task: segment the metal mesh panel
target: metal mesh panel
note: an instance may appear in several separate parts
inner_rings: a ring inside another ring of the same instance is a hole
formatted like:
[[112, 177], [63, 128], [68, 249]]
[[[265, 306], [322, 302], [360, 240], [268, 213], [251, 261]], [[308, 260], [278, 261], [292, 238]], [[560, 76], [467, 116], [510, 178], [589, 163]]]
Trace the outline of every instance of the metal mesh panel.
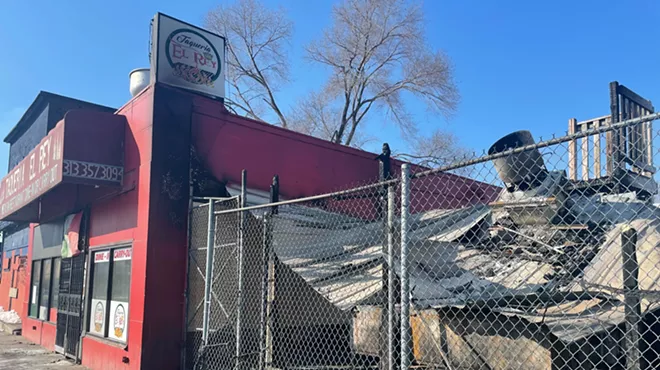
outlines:
[[[214, 199], [205, 204], [196, 202], [191, 210], [189, 237], [187, 304], [186, 327], [186, 368], [222, 368], [231, 367], [226, 359], [231, 358], [228, 353], [233, 336], [235, 320], [230, 314], [235, 311], [236, 280], [235, 263], [236, 253], [236, 241], [237, 224], [230, 221], [237, 218], [236, 214], [209, 218], [209, 210], [211, 203], [216, 211], [237, 208], [237, 198], [227, 199]], [[207, 247], [212, 240], [212, 248]]]
[[[652, 142], [655, 136], [648, 117], [613, 123], [602, 118], [567, 136], [534, 144], [526, 133], [517, 133], [496, 143], [486, 155], [432, 170], [407, 166], [393, 179], [319, 196], [240, 208], [236, 198], [215, 203], [214, 217], [208, 218], [208, 205], [195, 207], [192, 213], [188, 311], [188, 367], [202, 369], [247, 368], [299, 369], [326, 368], [546, 369], [655, 369], [660, 367], [660, 324], [658, 320], [660, 301], [660, 209], [652, 202], [658, 190], [654, 177]], [[214, 249], [210, 284], [205, 284], [209, 230]], [[614, 133], [618, 136], [615, 149], [610, 141]]]

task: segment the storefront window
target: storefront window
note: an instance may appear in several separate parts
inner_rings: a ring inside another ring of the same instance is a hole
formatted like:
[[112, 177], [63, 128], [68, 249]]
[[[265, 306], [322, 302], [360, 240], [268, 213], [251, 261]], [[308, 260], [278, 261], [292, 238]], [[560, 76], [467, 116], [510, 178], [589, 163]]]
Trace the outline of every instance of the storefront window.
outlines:
[[30, 297], [29, 316], [33, 317], [37, 317], [38, 313], [39, 301], [39, 290], [41, 278], [41, 261], [34, 261], [32, 265], [32, 282], [30, 292]]
[[91, 287], [92, 287], [88, 332], [118, 341], [125, 342], [127, 337], [128, 311], [131, 270], [132, 249], [125, 247], [96, 252], [92, 255], [93, 261], [93, 267]]
[[101, 336], [105, 336], [106, 308], [107, 304], [108, 284], [110, 265], [110, 251], [97, 252], [92, 255], [93, 263], [92, 287], [91, 298], [91, 311], [90, 316], [89, 332]]
[[60, 276], [61, 258], [50, 258], [34, 261], [32, 264], [32, 282], [30, 292], [29, 316], [43, 320], [56, 321], [56, 315], [50, 315], [51, 309], [57, 309]]
[[40, 292], [39, 311], [38, 318], [42, 320], [48, 320], [49, 316], [50, 302], [51, 274], [52, 274], [52, 260], [42, 260], [42, 268]]

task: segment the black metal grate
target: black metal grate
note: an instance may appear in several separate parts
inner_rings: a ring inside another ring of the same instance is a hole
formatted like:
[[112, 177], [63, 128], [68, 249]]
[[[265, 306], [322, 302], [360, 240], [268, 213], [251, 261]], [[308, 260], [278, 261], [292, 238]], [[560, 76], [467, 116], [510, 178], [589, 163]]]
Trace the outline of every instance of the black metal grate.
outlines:
[[61, 263], [61, 277], [59, 291], [59, 297], [57, 321], [56, 346], [63, 349], [65, 354], [78, 359], [78, 351], [82, 329], [82, 312], [83, 308], [82, 299], [84, 275], [85, 255], [81, 254], [71, 258], [63, 259]]
[[57, 321], [57, 327], [55, 345], [63, 349], [65, 341], [66, 326], [69, 307], [69, 301], [67, 298], [69, 292], [72, 261], [71, 259], [63, 259], [60, 266], [60, 270], [59, 293]]

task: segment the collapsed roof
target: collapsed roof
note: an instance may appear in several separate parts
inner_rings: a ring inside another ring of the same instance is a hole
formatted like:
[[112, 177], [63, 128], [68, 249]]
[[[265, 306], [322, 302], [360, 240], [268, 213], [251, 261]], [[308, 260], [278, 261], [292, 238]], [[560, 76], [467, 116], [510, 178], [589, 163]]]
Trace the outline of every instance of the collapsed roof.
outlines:
[[[660, 253], [656, 247], [660, 241], [660, 209], [627, 195], [610, 196], [599, 194], [591, 196], [569, 195], [558, 203], [556, 185], [563, 181], [563, 173], [555, 172], [546, 177], [542, 186], [527, 190], [526, 196], [503, 190], [499, 201], [459, 209], [435, 210], [410, 215], [409, 222], [411, 303], [418, 309], [450, 307], [480, 306], [508, 315], [515, 315], [532, 322], [543, 323], [560, 339], [572, 341], [619, 324], [624, 321], [621, 246], [621, 229], [632, 227], [638, 231], [639, 289], [643, 292], [657, 291], [660, 286], [660, 272], [656, 267], [660, 261]], [[386, 262], [383, 221], [370, 221], [309, 207], [289, 205], [281, 207], [273, 222], [273, 246], [278, 259], [301, 277], [322, 296], [341, 310], [348, 310], [361, 305], [379, 304], [381, 300], [383, 266]], [[658, 295], [646, 294], [642, 302], [642, 313], [657, 308], [660, 303]], [[394, 234], [394, 271], [399, 274], [400, 238]], [[394, 229], [399, 230], [398, 218]], [[561, 215], [560, 223], [555, 215]]]

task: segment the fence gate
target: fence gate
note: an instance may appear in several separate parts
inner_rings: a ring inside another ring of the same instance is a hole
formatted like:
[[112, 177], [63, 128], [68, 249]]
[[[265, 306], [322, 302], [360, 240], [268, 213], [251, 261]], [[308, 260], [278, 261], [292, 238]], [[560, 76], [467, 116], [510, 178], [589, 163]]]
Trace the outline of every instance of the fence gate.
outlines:
[[196, 202], [191, 212], [189, 225], [188, 292], [186, 323], [186, 342], [185, 369], [212, 369], [233, 367], [235, 340], [234, 340], [237, 290], [236, 279], [236, 266], [239, 217], [234, 213], [222, 216], [209, 215], [209, 210], [212, 206], [215, 211], [238, 208], [238, 197], [210, 199], [204, 203]]

